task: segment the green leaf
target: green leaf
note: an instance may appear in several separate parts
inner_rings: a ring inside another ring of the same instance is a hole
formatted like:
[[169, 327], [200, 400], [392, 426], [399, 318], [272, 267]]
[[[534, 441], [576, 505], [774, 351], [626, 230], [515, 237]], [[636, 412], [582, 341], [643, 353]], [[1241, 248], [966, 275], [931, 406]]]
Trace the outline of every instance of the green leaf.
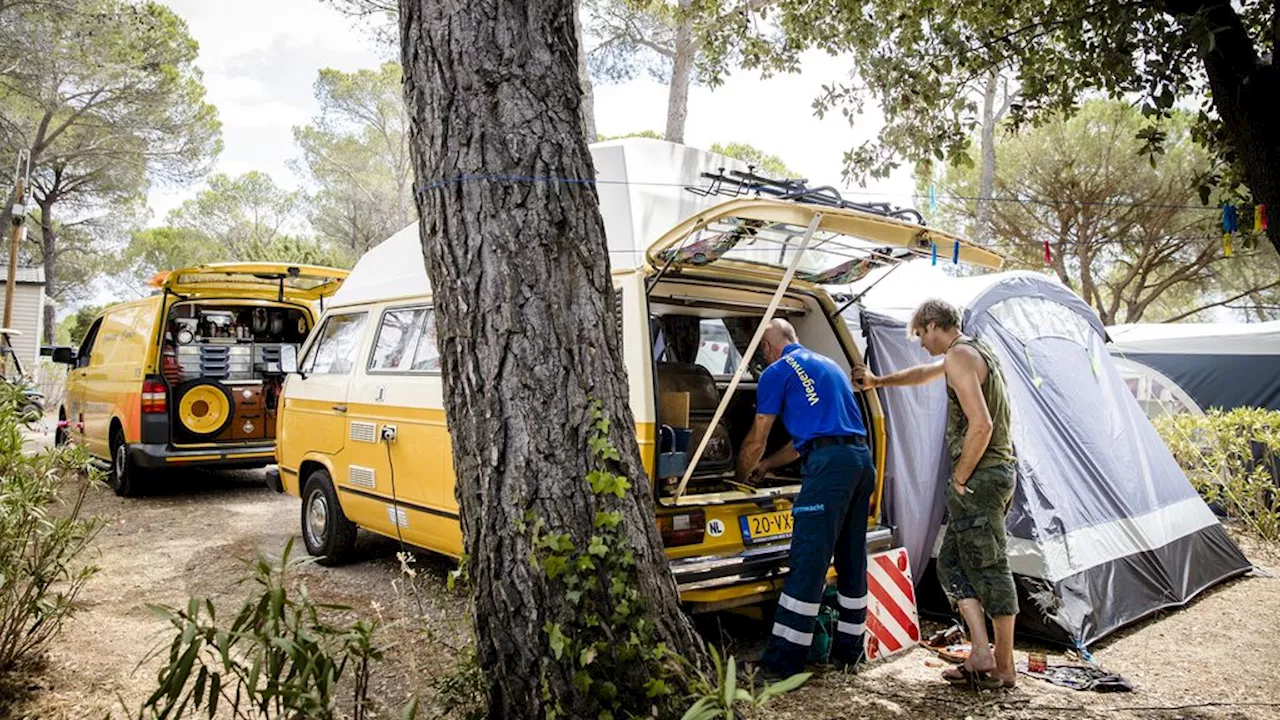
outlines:
[[734, 656], [730, 655], [727, 659], [725, 672], [723, 678], [723, 703], [726, 708], [732, 708], [735, 698], [737, 688], [736, 661]]
[[558, 555], [553, 555], [546, 558], [543, 563], [547, 577], [554, 580], [558, 578], [566, 572], [568, 568], [568, 558]]
[[793, 675], [783, 680], [773, 683], [765, 685], [759, 696], [759, 703], [763, 703], [774, 697], [794, 691], [806, 683], [811, 678], [812, 673], [806, 672]]
[[702, 697], [684, 713], [681, 720], [709, 720], [716, 715], [715, 699], [710, 697]]
[[621, 522], [623, 517], [621, 511], [597, 511], [593, 522], [595, 529], [617, 527]]
[[593, 556], [599, 557], [603, 557], [610, 551], [604, 539], [600, 536], [591, 536], [590, 543], [588, 549], [588, 553]]
[[401, 713], [401, 720], [415, 720], [418, 708], [418, 698], [416, 696], [411, 697], [410, 701], [403, 709]]
[[544, 632], [547, 633], [551, 650], [554, 656], [557, 660], [561, 659], [567, 642], [566, 638], [562, 633], [560, 625], [548, 622], [544, 627]]

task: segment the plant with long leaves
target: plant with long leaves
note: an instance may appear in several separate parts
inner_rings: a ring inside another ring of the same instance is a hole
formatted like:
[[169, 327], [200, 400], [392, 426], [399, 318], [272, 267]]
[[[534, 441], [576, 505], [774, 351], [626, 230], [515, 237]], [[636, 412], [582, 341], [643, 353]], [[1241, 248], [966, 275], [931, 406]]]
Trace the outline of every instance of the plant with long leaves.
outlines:
[[764, 684], [757, 691], [753, 673], [747, 677], [748, 683], [745, 687], [739, 684], [735, 657], [730, 655], [722, 659], [715, 646], [709, 647], [715, 677], [709, 677], [699, 670], [696, 674], [698, 679], [694, 684], [696, 692], [693, 703], [683, 715], [681, 720], [714, 720], [718, 718], [734, 720], [738, 708], [743, 707], [759, 711], [772, 699], [798, 689], [811, 677], [812, 673], [799, 673], [777, 682]]
[[374, 643], [375, 623], [358, 620], [345, 627], [332, 623], [326, 616], [350, 610], [346, 606], [318, 603], [309, 596], [304, 583], [291, 583], [288, 571], [301, 561], [291, 561], [292, 538], [286, 545], [277, 567], [259, 552], [251, 563], [247, 580], [256, 586], [229, 625], [219, 625], [214, 602], [191, 597], [185, 609], [153, 605], [153, 609], [166, 619], [174, 632], [172, 640], [157, 647], [142, 663], [163, 656], [165, 663], [157, 675], [157, 686], [137, 713], [138, 720], [155, 720], [186, 717], [196, 714], [217, 718], [220, 708], [238, 720], [253, 718], [311, 718], [326, 720], [341, 716], [337, 699], [340, 679], [352, 676], [349, 716], [354, 720], [368, 717], [368, 688], [373, 663], [383, 660], [383, 649]]
[[20, 414], [25, 401], [20, 388], [0, 382], [0, 673], [37, 657], [79, 608], [77, 597], [88, 581], [99, 571], [97, 566], [80, 560], [102, 526], [100, 518], [83, 518], [85, 497], [99, 478], [82, 449], [59, 447], [31, 454], [25, 420]]

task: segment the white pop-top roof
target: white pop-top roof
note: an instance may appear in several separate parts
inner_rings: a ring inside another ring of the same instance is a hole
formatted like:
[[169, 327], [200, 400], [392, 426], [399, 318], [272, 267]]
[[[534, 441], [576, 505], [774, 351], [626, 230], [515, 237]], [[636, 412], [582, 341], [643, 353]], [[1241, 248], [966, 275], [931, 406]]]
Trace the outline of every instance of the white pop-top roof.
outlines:
[[1158, 353], [1226, 355], [1280, 355], [1280, 321], [1257, 323], [1143, 323], [1112, 326], [1107, 329], [1112, 341], [1113, 353]]
[[[687, 191], [685, 186], [706, 186], [700, 173], [747, 169], [746, 164], [732, 158], [672, 143], [639, 137], [593, 144], [590, 148], [597, 175], [597, 190], [613, 269], [642, 267], [646, 248], [678, 223], [725, 200], [717, 196], [703, 197]], [[423, 262], [417, 222], [365, 252], [328, 305], [345, 305], [428, 294], [431, 290]]]

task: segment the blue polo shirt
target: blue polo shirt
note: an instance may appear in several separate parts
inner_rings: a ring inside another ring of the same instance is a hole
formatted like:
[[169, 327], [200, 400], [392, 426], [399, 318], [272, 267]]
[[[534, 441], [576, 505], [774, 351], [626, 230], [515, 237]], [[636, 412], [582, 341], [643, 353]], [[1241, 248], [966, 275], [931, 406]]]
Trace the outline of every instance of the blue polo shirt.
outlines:
[[854, 394], [850, 378], [835, 362], [796, 343], [785, 346], [781, 358], [765, 369], [757, 384], [757, 414], [780, 415], [797, 451], [803, 452], [806, 444], [815, 438], [828, 436], [867, 435]]

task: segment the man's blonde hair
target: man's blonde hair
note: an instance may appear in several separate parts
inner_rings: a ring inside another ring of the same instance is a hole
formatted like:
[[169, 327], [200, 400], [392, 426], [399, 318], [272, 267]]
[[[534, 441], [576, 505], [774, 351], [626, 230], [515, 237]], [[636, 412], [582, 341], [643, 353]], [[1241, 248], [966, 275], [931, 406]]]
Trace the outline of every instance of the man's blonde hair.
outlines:
[[957, 308], [945, 301], [938, 299], [928, 299], [921, 303], [919, 307], [914, 312], [908, 325], [908, 333], [913, 336], [921, 335], [932, 323], [943, 331], [959, 328], [960, 324], [960, 314]]

